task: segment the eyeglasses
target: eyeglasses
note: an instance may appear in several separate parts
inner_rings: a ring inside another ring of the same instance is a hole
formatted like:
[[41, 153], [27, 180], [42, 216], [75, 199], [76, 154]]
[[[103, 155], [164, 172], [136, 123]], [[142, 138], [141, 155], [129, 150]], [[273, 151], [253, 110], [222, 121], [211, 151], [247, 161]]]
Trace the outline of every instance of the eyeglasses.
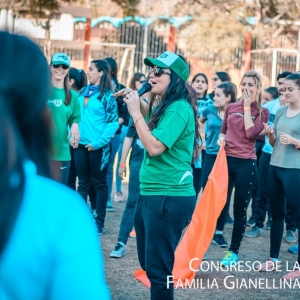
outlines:
[[56, 65], [52, 64], [52, 67], [55, 69], [60, 68], [58, 67], [62, 67], [65, 71], [66, 70], [69, 68], [67, 65], [62, 64]]
[[215, 77], [211, 79], [213, 80], [211, 81], [218, 81], [220, 79]]
[[150, 71], [150, 75], [153, 71], [153, 73], [155, 77], [159, 77], [163, 74], [167, 74], [171, 76], [171, 73], [165, 71], [163, 68], [158, 67], [156, 68], [151, 68]]

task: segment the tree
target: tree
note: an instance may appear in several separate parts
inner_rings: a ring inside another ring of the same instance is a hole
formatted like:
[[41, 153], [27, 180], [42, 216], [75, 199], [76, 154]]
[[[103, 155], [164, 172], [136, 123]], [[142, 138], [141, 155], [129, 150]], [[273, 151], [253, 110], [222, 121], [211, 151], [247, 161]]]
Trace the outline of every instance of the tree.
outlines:
[[50, 39], [50, 31], [51, 23], [50, 25], [51, 20], [57, 18], [60, 14], [59, 9], [61, 5], [66, 3], [77, 2], [70, 0], [13, 0], [6, 4], [6, 6], [1, 5], [4, 8], [13, 10], [13, 15], [19, 16], [27, 18], [32, 18], [35, 20], [35, 24], [45, 29], [46, 35], [46, 39]]
[[218, 61], [224, 65], [224, 60], [227, 61], [224, 68], [228, 68], [232, 60], [232, 52], [238, 47], [243, 47], [245, 33], [250, 31], [254, 38], [260, 42], [260, 48], [271, 47], [281, 47], [279, 36], [284, 38], [285, 42], [294, 47], [297, 45], [297, 36], [291, 34], [293, 31], [294, 22], [300, 19], [300, 0], [179, 0], [179, 3], [173, 11], [173, 15], [183, 14], [184, 15], [189, 14], [193, 16], [193, 22], [188, 26], [182, 28], [179, 34], [179, 38], [191, 54], [199, 56], [207, 55], [209, 59], [219, 57]]

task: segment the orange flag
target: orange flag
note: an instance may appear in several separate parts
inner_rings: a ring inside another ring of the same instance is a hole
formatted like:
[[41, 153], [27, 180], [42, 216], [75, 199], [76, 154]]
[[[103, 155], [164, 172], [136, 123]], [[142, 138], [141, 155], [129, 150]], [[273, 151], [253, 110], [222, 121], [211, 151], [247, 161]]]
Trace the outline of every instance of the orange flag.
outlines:
[[[182, 239], [175, 252], [175, 261], [173, 269], [174, 285], [175, 286], [179, 279], [181, 283], [177, 286], [184, 286], [186, 281], [191, 282], [195, 276], [195, 272], [193, 271], [198, 269], [205, 254], [210, 244], [214, 234], [217, 220], [226, 202], [227, 197], [228, 181], [227, 161], [224, 147], [221, 147], [212, 171], [209, 176], [208, 180], [201, 198], [196, 207], [191, 221]], [[145, 285], [150, 288], [150, 282], [144, 270], [140, 269], [134, 272], [134, 277], [139, 280]]]

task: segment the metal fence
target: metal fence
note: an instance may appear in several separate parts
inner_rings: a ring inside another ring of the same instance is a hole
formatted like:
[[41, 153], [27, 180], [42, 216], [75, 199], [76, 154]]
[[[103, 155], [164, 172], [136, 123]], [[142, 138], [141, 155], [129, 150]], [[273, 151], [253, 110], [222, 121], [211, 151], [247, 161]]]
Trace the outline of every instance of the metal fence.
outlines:
[[[107, 57], [113, 57], [117, 61], [118, 65], [118, 78], [121, 83], [127, 84], [133, 75], [135, 51], [136, 45], [129, 44], [109, 43], [91, 42], [90, 45], [91, 54], [90, 55], [90, 60], [97, 59], [103, 59]], [[75, 41], [49, 41], [39, 39], [41, 40], [34, 40], [39, 44], [48, 60], [49, 62], [52, 55], [58, 52], [64, 52], [70, 57], [71, 61], [71, 66], [77, 68], [83, 69], [84, 61], [84, 52], [85, 42]]]
[[265, 85], [276, 85], [276, 79], [278, 74], [284, 71], [296, 72], [300, 70], [300, 59], [299, 52], [294, 49], [272, 48], [274, 49], [252, 50], [251, 53], [251, 69], [257, 70], [263, 76]]
[[[135, 53], [134, 58], [134, 71], [137, 72], [143, 70], [143, 48], [145, 31], [145, 27], [139, 23], [134, 21], [124, 23], [117, 28], [108, 22], [102, 22], [98, 24], [91, 29], [91, 40], [96, 41], [109, 43], [132, 44], [136, 45]], [[147, 56], [153, 57], [157, 56], [163, 52], [167, 50], [168, 34], [158, 34], [151, 26], [148, 28], [147, 51]], [[84, 41], [84, 23], [80, 22], [76, 22], [74, 26], [74, 39], [80, 41]], [[183, 51], [182, 51], [176, 47], [176, 52], [183, 55]]]

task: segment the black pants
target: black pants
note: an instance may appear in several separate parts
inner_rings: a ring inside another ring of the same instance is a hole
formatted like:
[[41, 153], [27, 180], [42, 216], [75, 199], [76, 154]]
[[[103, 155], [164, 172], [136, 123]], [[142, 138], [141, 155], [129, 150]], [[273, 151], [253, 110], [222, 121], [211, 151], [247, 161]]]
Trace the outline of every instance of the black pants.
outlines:
[[205, 157], [206, 158], [201, 161], [203, 161], [202, 166], [201, 182], [201, 186], [204, 188], [208, 180], [208, 178], [211, 172], [217, 157], [217, 155], [210, 154], [206, 153]]
[[53, 177], [55, 180], [63, 184], [67, 185], [68, 175], [69, 173], [70, 161], [55, 161], [51, 160], [50, 162], [50, 166]]
[[77, 176], [75, 163], [74, 154], [74, 148], [70, 146], [71, 159], [70, 164], [69, 173], [67, 182], [67, 186], [76, 191], [76, 178]]
[[[286, 208], [286, 201], [290, 208], [297, 227], [300, 233], [300, 202], [299, 191], [300, 173], [300, 169], [288, 169], [277, 167], [270, 165], [268, 175], [268, 186], [270, 198], [270, 203], [272, 211], [272, 218], [270, 240], [271, 238], [270, 257], [275, 258], [279, 257], [280, 248], [284, 229], [284, 223]], [[298, 263], [300, 263], [300, 253], [298, 250]], [[298, 245], [300, 245], [300, 239], [298, 239]]]
[[294, 232], [295, 232], [297, 227], [296, 224], [295, 220], [293, 216], [292, 208], [290, 206], [289, 202], [287, 202], [286, 207], [286, 214], [285, 218], [286, 226], [286, 230], [290, 230]]
[[96, 218], [98, 226], [104, 226], [104, 222], [106, 211], [106, 204], [108, 192], [106, 177], [107, 168], [100, 170], [101, 165], [102, 153], [102, 147], [98, 150], [92, 151], [87, 150], [84, 145], [79, 145], [79, 147], [74, 150], [74, 154], [76, 166], [79, 182], [78, 188], [78, 192], [83, 198], [86, 202], [88, 196], [91, 183], [93, 181], [96, 191], [96, 212], [97, 216]]
[[134, 224], [136, 232], [137, 248], [139, 261], [143, 270], [145, 270], [151, 284], [151, 300], [173, 300], [173, 285], [169, 284], [169, 290], [167, 287], [167, 276], [171, 276], [174, 263], [174, 253], [184, 229], [190, 221], [195, 207], [196, 200], [195, 196], [186, 197], [164, 196], [144, 196], [140, 195], [136, 208], [134, 219]]
[[[246, 224], [246, 219], [247, 215], [246, 213], [248, 205], [252, 195], [253, 187], [257, 179], [257, 173], [256, 160], [250, 159], [244, 159], [233, 157], [227, 156], [229, 186], [228, 191], [228, 197], [230, 192], [233, 183], [235, 187], [234, 202], [233, 206], [234, 224], [232, 234], [231, 244], [229, 250], [233, 251], [234, 253], [238, 254], [245, 230]], [[226, 216], [225, 212], [223, 217], [219, 224], [221, 226], [224, 228]], [[221, 214], [222, 215], [225, 208], [229, 209], [229, 201], [227, 196], [227, 201], [225, 206]]]
[[[263, 228], [267, 210], [268, 212], [268, 216], [269, 220], [272, 219], [272, 213], [269, 202], [269, 196], [267, 182], [268, 178], [269, 177], [265, 175], [268, 174], [269, 166], [270, 164], [271, 154], [263, 152], [260, 159], [259, 168], [259, 176], [258, 193], [256, 199], [256, 227]], [[287, 201], [286, 206], [286, 213], [285, 217], [286, 225], [286, 230], [290, 230], [294, 232], [296, 231], [296, 224], [294, 220], [291, 208], [290, 209], [289, 204]]]
[[[258, 178], [256, 183], [254, 186], [252, 193], [251, 210], [251, 216], [254, 217], [255, 217], [256, 211], [256, 199], [258, 192], [258, 186], [260, 179], [261, 181], [260, 175], [258, 172]], [[257, 169], [259, 169], [260, 160], [263, 152], [262, 151], [263, 145], [264, 147], [264, 142], [258, 141], [256, 141], [255, 148], [256, 148], [257, 164]]]
[[195, 168], [194, 164], [192, 164], [193, 176], [193, 183], [196, 195], [196, 199], [198, 199], [198, 196], [201, 189], [201, 178], [202, 168]]
[[268, 175], [269, 164], [270, 165], [271, 154], [270, 154], [263, 152], [260, 158], [259, 166], [258, 171], [259, 176], [258, 174], [259, 179], [258, 184], [258, 192], [256, 198], [256, 211], [255, 216], [256, 222], [256, 226], [260, 228], [263, 228], [266, 215], [266, 214], [268, 210], [268, 216], [270, 220], [272, 217], [272, 215], [269, 203], [268, 189], [267, 185]]

